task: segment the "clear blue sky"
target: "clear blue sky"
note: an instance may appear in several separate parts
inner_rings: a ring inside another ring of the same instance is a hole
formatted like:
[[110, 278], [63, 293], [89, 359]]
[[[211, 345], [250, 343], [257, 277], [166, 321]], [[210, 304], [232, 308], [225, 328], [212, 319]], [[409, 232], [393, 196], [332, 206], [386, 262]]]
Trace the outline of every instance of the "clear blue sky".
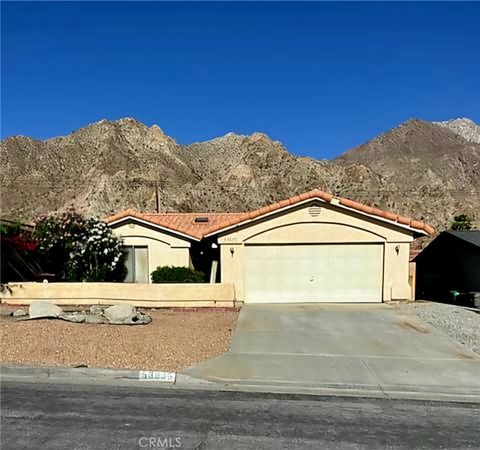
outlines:
[[294, 153], [322, 158], [330, 158], [412, 117], [435, 121], [467, 116], [480, 123], [480, 3], [445, 2], [441, 3], [268, 3], [54, 2], [2, 2], [2, 131], [2, 138], [17, 134], [43, 138], [66, 134], [89, 123], [105, 118], [134, 117], [148, 125], [157, 124], [181, 144], [210, 139], [231, 131], [244, 134], [261, 131], [282, 142]]

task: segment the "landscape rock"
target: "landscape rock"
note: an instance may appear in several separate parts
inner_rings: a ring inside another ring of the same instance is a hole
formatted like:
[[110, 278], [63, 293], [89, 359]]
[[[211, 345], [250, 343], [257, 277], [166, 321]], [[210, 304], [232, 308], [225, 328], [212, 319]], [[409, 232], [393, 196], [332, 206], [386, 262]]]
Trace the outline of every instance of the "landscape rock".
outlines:
[[130, 319], [123, 322], [123, 324], [128, 325], [142, 325], [149, 324], [152, 320], [152, 318], [148, 315], [141, 313], [137, 311], [135, 315]]
[[64, 313], [61, 308], [50, 301], [44, 300], [38, 300], [32, 302], [29, 307], [29, 319], [48, 318], [57, 318]]
[[[27, 319], [52, 318], [56, 318], [74, 323], [101, 324], [126, 325], [142, 325], [150, 323], [152, 319], [149, 315], [139, 312], [132, 304], [120, 304], [111, 306], [105, 309], [98, 305], [91, 305], [89, 312], [84, 311], [64, 312], [61, 308], [49, 301], [45, 300], [33, 301], [29, 308], [29, 316]], [[27, 312], [20, 309], [10, 314], [15, 317], [20, 317], [27, 316]]]
[[461, 343], [476, 353], [480, 354], [480, 314], [474, 310], [454, 305], [423, 301], [418, 301], [401, 306], [414, 311], [418, 317], [441, 330], [455, 340]]
[[90, 308], [90, 314], [93, 315], [102, 315], [104, 310], [104, 308], [98, 305], [92, 305]]
[[106, 323], [106, 319], [102, 316], [97, 314], [91, 314], [86, 316], [85, 323], [90, 324], [101, 324]]
[[60, 319], [76, 323], [81, 323], [86, 321], [86, 315], [81, 313], [74, 313], [76, 312], [69, 314], [63, 314], [59, 316]]
[[122, 324], [133, 320], [137, 313], [135, 306], [126, 303], [124, 304], [119, 304], [111, 306], [105, 309], [103, 313], [110, 323], [115, 324]]

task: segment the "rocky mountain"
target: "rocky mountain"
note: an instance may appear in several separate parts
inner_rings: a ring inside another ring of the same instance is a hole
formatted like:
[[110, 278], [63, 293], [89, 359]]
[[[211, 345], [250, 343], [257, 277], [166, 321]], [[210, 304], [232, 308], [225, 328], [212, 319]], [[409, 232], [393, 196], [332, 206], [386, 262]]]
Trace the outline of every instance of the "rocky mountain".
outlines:
[[[475, 136], [470, 132], [468, 141], [459, 130], [457, 120], [439, 124], [413, 119], [341, 155], [335, 162], [346, 167], [364, 164], [376, 173], [381, 175], [384, 183], [383, 200], [386, 206], [391, 208], [419, 214], [438, 228], [444, 228], [454, 215], [463, 212], [479, 219], [478, 214], [480, 207], [480, 145], [470, 139]], [[475, 127], [479, 127], [470, 121]]]
[[468, 142], [480, 144], [480, 126], [476, 124], [471, 120], [467, 118], [460, 118], [452, 120], [440, 122], [434, 122], [434, 124], [442, 126], [452, 131], [463, 138]]
[[445, 227], [455, 213], [466, 213], [477, 217], [480, 205], [480, 149], [478, 125], [466, 119], [435, 123], [411, 120], [345, 153], [333, 161], [318, 160], [293, 155], [280, 143], [261, 133], [246, 136], [231, 133], [213, 140], [180, 146], [156, 125], [149, 127], [133, 119], [128, 118], [115, 121], [103, 120], [78, 130], [67, 136], [48, 139], [43, 141], [21, 136], [7, 138], [0, 144], [2, 194], [1, 215], [29, 221], [37, 214], [62, 209], [72, 205], [84, 213], [103, 216], [126, 208], [133, 208], [143, 211], [155, 211], [157, 195], [161, 211], [242, 211], [252, 209], [318, 187], [336, 194], [425, 220], [439, 228]]

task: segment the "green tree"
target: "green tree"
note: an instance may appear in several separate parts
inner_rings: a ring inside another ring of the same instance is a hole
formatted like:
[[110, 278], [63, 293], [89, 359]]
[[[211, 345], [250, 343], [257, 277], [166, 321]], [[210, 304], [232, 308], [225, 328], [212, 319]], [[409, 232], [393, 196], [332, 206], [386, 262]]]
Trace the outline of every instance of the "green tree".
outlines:
[[454, 219], [450, 227], [451, 230], [459, 231], [470, 230], [472, 229], [472, 222], [473, 222], [472, 218], [471, 218], [465, 214], [461, 214], [459, 215], [454, 217]]

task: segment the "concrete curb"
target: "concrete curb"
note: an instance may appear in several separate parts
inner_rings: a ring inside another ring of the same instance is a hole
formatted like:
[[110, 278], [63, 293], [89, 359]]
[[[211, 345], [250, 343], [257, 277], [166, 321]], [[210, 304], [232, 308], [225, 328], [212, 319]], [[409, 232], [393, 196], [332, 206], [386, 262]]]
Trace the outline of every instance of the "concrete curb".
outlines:
[[105, 381], [125, 381], [148, 382], [153, 382], [174, 385], [176, 378], [176, 373], [172, 372], [120, 369], [103, 369], [80, 367], [66, 367], [34, 366], [8, 365], [0, 365], [0, 372], [2, 379], [15, 379], [20, 381], [23, 379], [51, 380], [73, 379], [77, 380], [79, 379]]
[[[258, 382], [216, 379], [202, 379], [187, 375], [178, 374], [178, 385], [182, 384], [183, 377], [188, 377], [188, 384], [192, 384], [201, 380], [205, 385], [205, 389], [212, 389], [230, 391], [302, 394], [308, 395], [327, 396], [362, 397], [375, 398], [454, 402], [480, 403], [480, 391], [475, 389], [473, 393], [471, 389], [453, 388], [446, 386], [436, 388], [431, 386], [385, 385], [323, 384], [312, 385], [275, 382]], [[188, 389], [188, 385], [184, 387]]]
[[480, 394], [463, 392], [435, 392], [427, 390], [425, 386], [419, 386], [417, 390], [409, 389], [405, 386], [394, 386], [387, 388], [381, 388], [377, 386], [333, 385], [297, 385], [282, 383], [259, 383], [253, 384], [232, 382], [225, 380], [210, 380], [193, 377], [187, 374], [171, 372], [118, 369], [106, 369], [62, 367], [6, 365], [0, 365], [0, 373], [2, 381], [41, 383], [112, 385], [187, 390], [200, 390], [234, 392], [245, 392], [271, 394], [321, 396], [353, 397], [431, 401], [474, 403], [480, 403]]

